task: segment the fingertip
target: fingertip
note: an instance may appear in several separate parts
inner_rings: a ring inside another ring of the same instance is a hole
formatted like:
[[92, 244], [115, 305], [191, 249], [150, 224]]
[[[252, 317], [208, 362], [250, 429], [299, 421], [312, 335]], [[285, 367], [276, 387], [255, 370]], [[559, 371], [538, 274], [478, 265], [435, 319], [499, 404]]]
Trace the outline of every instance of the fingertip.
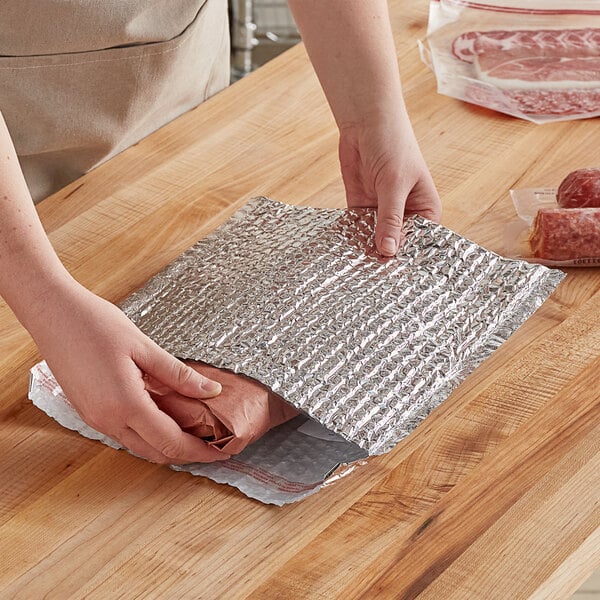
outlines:
[[214, 397], [220, 394], [222, 390], [222, 385], [215, 381], [205, 378], [201, 384], [199, 397], [207, 399]]
[[375, 232], [377, 249], [380, 254], [385, 257], [392, 257], [396, 255], [400, 247], [403, 234], [402, 230], [403, 224], [403, 213], [399, 211], [387, 214], [381, 212], [378, 216]]
[[394, 256], [398, 249], [398, 243], [394, 237], [387, 236], [382, 239], [380, 246], [380, 252], [385, 256]]

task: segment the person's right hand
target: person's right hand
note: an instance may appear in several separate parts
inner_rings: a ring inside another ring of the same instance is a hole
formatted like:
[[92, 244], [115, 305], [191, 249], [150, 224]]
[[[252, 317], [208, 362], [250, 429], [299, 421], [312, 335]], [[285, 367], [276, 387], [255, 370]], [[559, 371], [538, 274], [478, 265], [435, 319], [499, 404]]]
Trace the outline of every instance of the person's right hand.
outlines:
[[136, 454], [156, 463], [179, 463], [208, 462], [227, 459], [228, 455], [208, 445], [197, 437], [183, 431], [173, 419], [159, 409], [147, 392], [147, 378], [158, 381], [187, 398], [210, 398], [220, 393], [221, 386], [200, 374], [163, 350], [140, 331], [117, 307], [95, 295], [74, 282], [65, 290], [61, 290], [59, 299], [54, 298], [40, 321], [30, 330], [42, 354], [68, 399], [85, 422], [98, 431], [105, 434]]
[[441, 219], [441, 202], [431, 175], [425, 163], [407, 114], [399, 109], [384, 120], [377, 118], [360, 126], [349, 127], [341, 130], [339, 150], [341, 168], [349, 208], [364, 207], [377, 207], [375, 238], [377, 249], [383, 256], [392, 256], [396, 254], [403, 241], [403, 227], [405, 218], [418, 214], [435, 222]]

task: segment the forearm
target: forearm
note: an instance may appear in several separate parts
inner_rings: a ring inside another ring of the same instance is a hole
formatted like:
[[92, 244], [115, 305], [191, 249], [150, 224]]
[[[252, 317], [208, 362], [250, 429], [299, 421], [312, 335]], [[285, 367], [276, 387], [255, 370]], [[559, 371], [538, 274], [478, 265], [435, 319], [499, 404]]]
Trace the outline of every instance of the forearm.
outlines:
[[405, 115], [395, 49], [386, 0], [288, 0], [308, 52], [340, 129], [348, 126], [359, 125], [370, 121]]
[[1, 115], [0, 116], [0, 294], [27, 328], [33, 327], [33, 322], [50, 300], [57, 290], [72, 281], [56, 255], [45, 233], [34, 206], [22, 173], [11, 138]]

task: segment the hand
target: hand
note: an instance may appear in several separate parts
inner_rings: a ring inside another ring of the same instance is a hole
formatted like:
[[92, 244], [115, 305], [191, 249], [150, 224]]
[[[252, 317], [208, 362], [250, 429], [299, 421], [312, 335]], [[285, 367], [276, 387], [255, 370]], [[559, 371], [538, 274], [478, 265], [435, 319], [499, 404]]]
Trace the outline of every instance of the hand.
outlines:
[[441, 217], [440, 200], [419, 148], [404, 105], [393, 32], [386, 0], [327, 0], [288, 0], [305, 45], [340, 130], [339, 154], [349, 207], [377, 207], [376, 246], [381, 255], [395, 255], [402, 240], [401, 230], [404, 216], [418, 213], [433, 220]]
[[407, 116], [391, 123], [382, 121], [358, 126], [341, 127], [340, 132], [339, 157], [349, 207], [377, 207], [377, 222], [375, 236], [377, 250], [384, 256], [394, 256], [403, 241], [402, 228], [404, 217], [417, 214], [435, 221], [441, 219], [441, 203], [433, 181], [421, 153]]
[[152, 381], [148, 382], [148, 390], [159, 408], [174, 418], [184, 430], [204, 439], [212, 446], [220, 449], [229, 454], [238, 454], [272, 428], [277, 426], [299, 415], [297, 410], [262, 384], [251, 378], [199, 362], [189, 361], [189, 366], [209, 378], [217, 380], [222, 384], [222, 391], [219, 396], [211, 399], [193, 400], [174, 393], [162, 385]]
[[0, 294], [31, 334], [70, 401], [81, 416], [90, 426], [114, 439], [137, 454], [156, 462], [175, 463], [220, 460], [228, 455], [207, 446], [203, 441], [181, 430], [175, 421], [159, 409], [149, 396], [144, 375], [152, 376], [182, 395], [194, 398], [216, 396], [220, 391], [220, 387], [166, 353], [139, 331], [116, 307], [94, 295], [75, 282], [62, 265], [48, 239], [35, 209], [6, 126], [0, 114], [0, 199], [0, 277]]
[[70, 402], [88, 425], [107, 435], [138, 455], [157, 463], [177, 463], [208, 462], [227, 459], [228, 455], [209, 446], [197, 437], [183, 431], [175, 421], [156, 406], [147, 390], [146, 380], [151, 379], [160, 382], [183, 396], [191, 398], [210, 398], [220, 393], [221, 386], [198, 373], [163, 350], [142, 333], [117, 307], [74, 283], [63, 296], [61, 302], [55, 302], [44, 320], [45, 326], [37, 326], [31, 332], [49, 366]]

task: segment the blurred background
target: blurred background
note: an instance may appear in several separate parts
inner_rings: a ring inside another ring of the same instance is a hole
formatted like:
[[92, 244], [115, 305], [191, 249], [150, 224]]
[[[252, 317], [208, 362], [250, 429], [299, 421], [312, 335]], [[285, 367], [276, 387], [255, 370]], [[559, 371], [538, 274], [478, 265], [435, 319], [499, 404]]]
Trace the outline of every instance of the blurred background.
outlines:
[[246, 75], [253, 70], [300, 41], [298, 32], [285, 0], [230, 0], [229, 5], [231, 32], [232, 58], [232, 82]]

